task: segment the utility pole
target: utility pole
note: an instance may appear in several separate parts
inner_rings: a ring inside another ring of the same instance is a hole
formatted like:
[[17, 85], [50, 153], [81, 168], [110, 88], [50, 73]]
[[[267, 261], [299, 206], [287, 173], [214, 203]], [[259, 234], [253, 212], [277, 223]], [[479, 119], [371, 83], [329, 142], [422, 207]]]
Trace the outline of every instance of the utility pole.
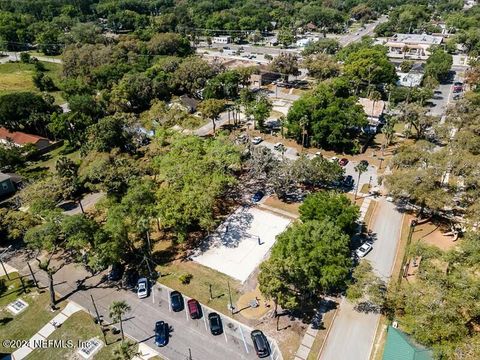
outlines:
[[102, 323], [100, 315], [99, 316], [98, 310], [93, 297], [94, 296], [90, 295], [91, 297], [92, 302], [96, 313], [97, 318], [97, 322], [101, 325], [102, 325]]
[[9, 245], [0, 255], [0, 263], [5, 274], [8, 280], [11, 280], [8, 273], [6, 269], [3, 261], [2, 260], [3, 254], [8, 251], [9, 251], [9, 250], [12, 246], [13, 245]]
[[228, 290], [229, 294], [230, 308], [232, 316], [233, 314], [233, 310], [234, 308], [232, 300], [231, 291], [229, 283], [229, 281], [227, 281]]
[[37, 288], [39, 288], [38, 282], [37, 281], [33, 272], [30, 264], [29, 263], [28, 261], [27, 263], [28, 267], [34, 283]]

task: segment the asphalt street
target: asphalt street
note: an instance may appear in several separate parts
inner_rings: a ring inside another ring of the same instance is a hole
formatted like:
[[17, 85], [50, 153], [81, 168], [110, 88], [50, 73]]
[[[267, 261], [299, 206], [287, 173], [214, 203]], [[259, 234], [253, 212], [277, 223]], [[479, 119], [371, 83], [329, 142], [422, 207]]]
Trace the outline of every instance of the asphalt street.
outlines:
[[[109, 324], [108, 309], [113, 301], [124, 300], [131, 306], [131, 311], [127, 313], [124, 323], [124, 329], [126, 334], [137, 341], [142, 342], [159, 352], [165, 360], [181, 360], [188, 359], [190, 349], [193, 360], [257, 359], [250, 336], [252, 329], [228, 317], [222, 315], [224, 334], [217, 336], [211, 335], [207, 322], [210, 309], [202, 304], [203, 318], [195, 320], [190, 319], [186, 310], [176, 313], [171, 310], [169, 299], [169, 289], [157, 284], [152, 288], [150, 296], [144, 299], [139, 299], [135, 292], [121, 289], [101, 281], [102, 274], [92, 277], [80, 266], [70, 264], [63, 267], [54, 275], [56, 292], [79, 304], [90, 312], [94, 317], [95, 311], [91, 297], [92, 295], [99, 312], [105, 322]], [[166, 347], [157, 347], [154, 343], [154, 323], [160, 320], [167, 322], [171, 328], [171, 337]], [[47, 283], [46, 275], [41, 271], [37, 269], [35, 262], [30, 262], [38, 279], [43, 285]], [[24, 262], [16, 264], [15, 260], [10, 264], [20, 269], [21, 273], [28, 274], [28, 269]], [[273, 360], [281, 359], [274, 343], [271, 341], [273, 355], [269, 358]], [[77, 280], [83, 280], [84, 290], [77, 290]], [[187, 298], [184, 298], [186, 306]]]
[[[357, 312], [347, 300], [343, 299], [319, 359], [328, 360], [369, 360], [380, 315], [373, 313], [368, 314]], [[390, 277], [395, 260], [396, 252], [400, 235], [403, 217], [394, 204], [389, 202], [385, 198], [381, 198], [378, 203], [376, 213], [382, 215], [375, 218], [372, 229], [374, 235], [373, 249], [365, 258], [371, 262], [375, 271], [387, 281]]]

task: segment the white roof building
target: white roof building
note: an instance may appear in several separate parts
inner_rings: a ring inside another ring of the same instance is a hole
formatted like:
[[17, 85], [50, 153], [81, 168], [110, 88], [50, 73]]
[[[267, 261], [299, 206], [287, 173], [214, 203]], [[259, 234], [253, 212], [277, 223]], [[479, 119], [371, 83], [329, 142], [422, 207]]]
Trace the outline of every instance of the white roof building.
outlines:
[[399, 86], [410, 87], [416, 87], [420, 86], [421, 83], [423, 78], [423, 73], [414, 72], [406, 73], [401, 72], [397, 72], [397, 75], [399, 79], [397, 83]]
[[385, 45], [389, 50], [388, 57], [408, 59], [427, 59], [430, 54], [430, 48], [433, 46], [442, 44], [443, 40], [443, 36], [436, 36], [424, 34], [396, 34], [388, 40]]

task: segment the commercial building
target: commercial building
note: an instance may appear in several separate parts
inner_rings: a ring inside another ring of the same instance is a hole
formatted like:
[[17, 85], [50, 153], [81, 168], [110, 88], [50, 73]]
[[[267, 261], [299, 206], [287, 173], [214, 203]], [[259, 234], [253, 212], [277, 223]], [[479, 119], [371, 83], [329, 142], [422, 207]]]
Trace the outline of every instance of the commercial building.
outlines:
[[219, 44], [228, 44], [232, 42], [232, 40], [231, 36], [217, 36], [212, 38], [212, 43]]
[[388, 56], [394, 58], [426, 60], [430, 55], [431, 51], [431, 47], [441, 45], [443, 41], [443, 37], [424, 34], [396, 34], [388, 40], [385, 45], [388, 49]]

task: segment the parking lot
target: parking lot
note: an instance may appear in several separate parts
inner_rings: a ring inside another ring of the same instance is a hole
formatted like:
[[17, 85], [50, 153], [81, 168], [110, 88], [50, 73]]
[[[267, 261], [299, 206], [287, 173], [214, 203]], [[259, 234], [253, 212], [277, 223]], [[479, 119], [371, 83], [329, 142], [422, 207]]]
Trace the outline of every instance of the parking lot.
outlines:
[[276, 236], [282, 232], [289, 224], [291, 220], [264, 210], [254, 207], [240, 207], [212, 234], [192, 257], [193, 260], [201, 264], [226, 274], [234, 278], [244, 282], [257, 267], [264, 258], [275, 242]]

